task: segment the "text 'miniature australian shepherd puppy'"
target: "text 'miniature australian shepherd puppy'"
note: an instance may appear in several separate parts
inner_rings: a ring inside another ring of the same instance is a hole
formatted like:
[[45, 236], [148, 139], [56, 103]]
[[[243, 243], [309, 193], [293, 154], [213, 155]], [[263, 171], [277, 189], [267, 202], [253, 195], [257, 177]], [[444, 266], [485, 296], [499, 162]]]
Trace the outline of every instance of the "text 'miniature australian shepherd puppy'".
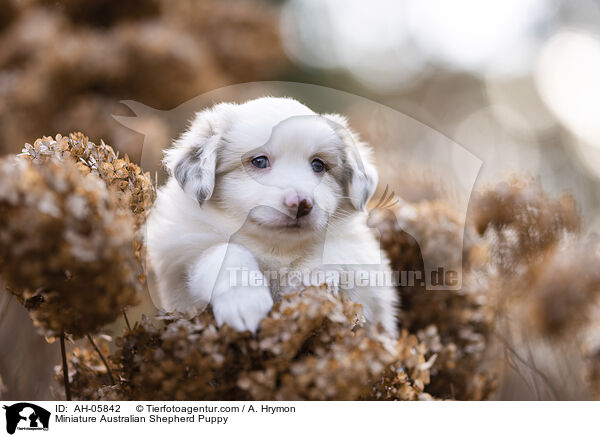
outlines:
[[[205, 310], [209, 304], [219, 325], [226, 323], [238, 330], [256, 331], [262, 318], [267, 315], [274, 301], [287, 292], [298, 289], [298, 273], [323, 280], [331, 291], [343, 290], [350, 299], [362, 305], [364, 316], [369, 323], [380, 324], [392, 335], [396, 335], [397, 294], [391, 286], [375, 282], [369, 272], [389, 272], [388, 262], [371, 230], [366, 225], [367, 214], [365, 208], [377, 185], [377, 173], [368, 148], [348, 126], [345, 118], [336, 114], [317, 114], [294, 99], [266, 97], [240, 104], [222, 103], [196, 114], [189, 128], [165, 154], [164, 163], [170, 174], [169, 180], [158, 192], [158, 197], [147, 223], [148, 252], [158, 287], [154, 302], [164, 310], [191, 313]], [[362, 275], [360, 281], [352, 275], [356, 273]], [[340, 277], [351, 278], [342, 284]]]

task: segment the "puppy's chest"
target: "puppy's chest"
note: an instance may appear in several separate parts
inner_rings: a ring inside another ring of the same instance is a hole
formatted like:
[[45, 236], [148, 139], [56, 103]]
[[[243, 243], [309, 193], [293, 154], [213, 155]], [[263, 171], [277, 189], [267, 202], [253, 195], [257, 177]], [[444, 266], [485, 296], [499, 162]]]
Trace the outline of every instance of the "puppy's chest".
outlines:
[[315, 263], [315, 257], [310, 255], [296, 256], [287, 256], [279, 254], [278, 255], [266, 254], [260, 254], [256, 257], [262, 271], [284, 271], [294, 269], [310, 269]]
[[270, 285], [270, 289], [274, 299], [278, 300], [283, 295], [297, 290], [302, 283], [298, 280], [320, 265], [317, 258], [313, 256], [305, 256], [297, 258], [287, 257], [262, 256], [257, 258], [258, 263], [261, 270], [266, 277]]

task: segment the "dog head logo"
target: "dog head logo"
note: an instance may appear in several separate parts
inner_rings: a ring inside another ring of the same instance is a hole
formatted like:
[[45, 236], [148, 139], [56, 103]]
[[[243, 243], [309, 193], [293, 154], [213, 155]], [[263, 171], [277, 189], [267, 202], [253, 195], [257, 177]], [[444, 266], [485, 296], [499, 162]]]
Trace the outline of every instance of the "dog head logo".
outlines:
[[51, 413], [43, 408], [31, 403], [23, 403], [12, 404], [11, 406], [4, 406], [6, 418], [6, 429], [8, 434], [14, 434], [16, 430], [48, 430]]

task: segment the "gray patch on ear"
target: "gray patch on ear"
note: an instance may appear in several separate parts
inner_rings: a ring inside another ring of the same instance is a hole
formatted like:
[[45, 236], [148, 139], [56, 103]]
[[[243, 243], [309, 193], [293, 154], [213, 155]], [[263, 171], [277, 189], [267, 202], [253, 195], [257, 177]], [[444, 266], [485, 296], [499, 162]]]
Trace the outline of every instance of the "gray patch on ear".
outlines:
[[[186, 190], [186, 183], [195, 180], [201, 180], [203, 173], [202, 165], [200, 165], [202, 157], [202, 149], [198, 148], [189, 151], [186, 155], [175, 167], [173, 175], [183, 189]], [[205, 188], [200, 183], [200, 187], [194, 194], [199, 204], [202, 205], [206, 199], [210, 196], [210, 191]]]
[[210, 195], [211, 193], [208, 191], [204, 189], [201, 189], [197, 192], [196, 197], [196, 198], [200, 206], [202, 206], [205, 201]]
[[350, 166], [346, 157], [342, 157], [342, 163], [341, 167], [342, 169], [341, 178], [340, 182], [341, 182], [344, 188], [344, 195], [349, 197], [350, 193], [350, 184], [354, 175], [354, 171]]
[[346, 162], [345, 175], [347, 183], [348, 196], [352, 198], [352, 202], [355, 208], [360, 211], [364, 210], [375, 189], [376, 183], [369, 175], [365, 164], [361, 159], [360, 155], [353, 151], [355, 154], [356, 165], [352, 166], [347, 160]]
[[174, 170], [174, 176], [181, 186], [184, 187], [186, 182], [188, 179], [188, 175], [192, 169], [194, 165], [200, 161], [200, 150], [190, 150], [186, 155], [176, 166]]
[[370, 182], [368, 178], [367, 178], [365, 174], [360, 173], [356, 176], [363, 180], [362, 181], [362, 185], [363, 183], [365, 187], [365, 189], [361, 190], [362, 197], [356, 200], [358, 200], [356, 207], [359, 210], [364, 210], [368, 201], [370, 197], [370, 193], [369, 188]]
[[[354, 155], [357, 159], [357, 168], [355, 168], [351, 165], [347, 156], [342, 156], [342, 170], [339, 180], [344, 189], [344, 195], [352, 198], [351, 202], [354, 208], [360, 211], [364, 209], [370, 197], [369, 190], [369, 180], [364, 170], [364, 167], [359, 155]], [[359, 199], [352, 197], [352, 191], [351, 186], [358, 184], [364, 188], [357, 193], [355, 191], [354, 195], [360, 195]]]
[[187, 174], [189, 170], [188, 167], [187, 160], [182, 161], [176, 165], [174, 172], [174, 176], [182, 188], [184, 187], [187, 179]]

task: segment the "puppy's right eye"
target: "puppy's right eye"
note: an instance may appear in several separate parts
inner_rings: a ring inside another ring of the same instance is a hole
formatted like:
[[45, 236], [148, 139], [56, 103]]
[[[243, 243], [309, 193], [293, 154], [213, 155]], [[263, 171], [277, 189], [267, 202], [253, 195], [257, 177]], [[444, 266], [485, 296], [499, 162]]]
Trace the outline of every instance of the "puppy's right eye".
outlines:
[[255, 167], [262, 169], [267, 168], [269, 165], [269, 161], [267, 157], [265, 156], [260, 156], [253, 158], [251, 162]]

